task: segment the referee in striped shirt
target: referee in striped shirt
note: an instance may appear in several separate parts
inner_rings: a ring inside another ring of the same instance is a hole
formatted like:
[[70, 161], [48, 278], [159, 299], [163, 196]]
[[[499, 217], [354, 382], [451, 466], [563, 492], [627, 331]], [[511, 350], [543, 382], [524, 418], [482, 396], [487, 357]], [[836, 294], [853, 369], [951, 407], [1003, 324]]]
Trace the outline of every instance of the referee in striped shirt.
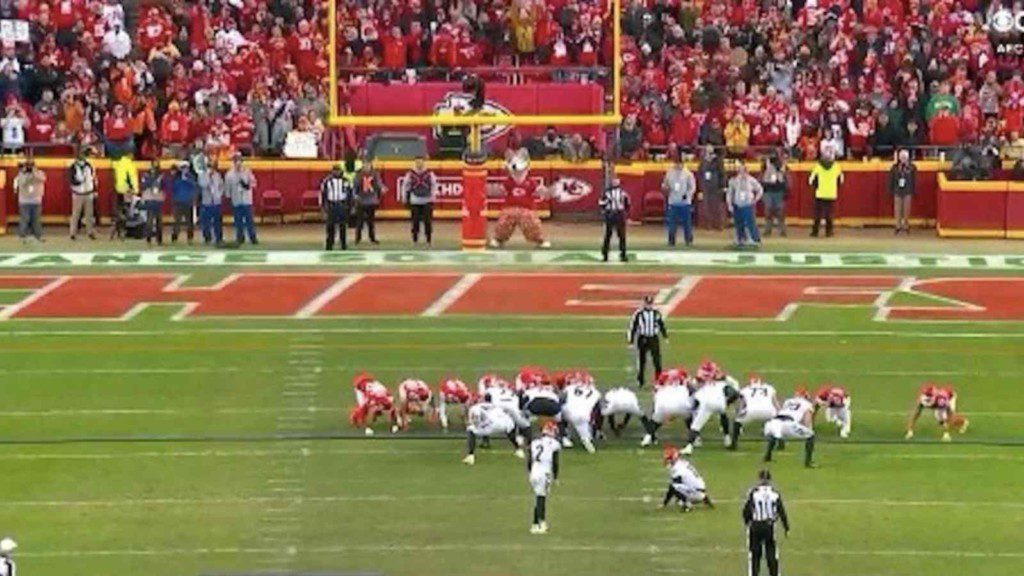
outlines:
[[742, 517], [747, 528], [749, 576], [759, 576], [761, 557], [765, 557], [770, 576], [778, 576], [780, 573], [777, 546], [774, 530], [775, 521], [780, 520], [787, 536], [790, 528], [788, 519], [781, 495], [772, 485], [770, 471], [765, 468], [758, 473], [759, 482], [749, 492], [743, 508]]
[[626, 249], [626, 221], [630, 205], [630, 199], [628, 195], [623, 189], [618, 179], [613, 179], [611, 186], [606, 189], [599, 202], [605, 225], [604, 237], [602, 247], [602, 255], [603, 261], [608, 262], [610, 243], [613, 232], [617, 235], [619, 246], [620, 260], [625, 263], [628, 259]]
[[627, 334], [627, 342], [630, 347], [635, 347], [637, 352], [637, 374], [638, 386], [643, 388], [645, 380], [644, 375], [647, 355], [651, 355], [655, 370], [655, 378], [659, 377], [662, 371], [662, 364], [660, 348], [660, 338], [664, 337], [668, 341], [668, 336], [666, 328], [661, 312], [653, 307], [653, 297], [649, 295], [644, 297], [643, 306], [635, 311], [631, 318]]
[[354, 187], [352, 182], [343, 175], [340, 165], [334, 167], [321, 184], [320, 203], [326, 219], [326, 232], [325, 247], [328, 252], [333, 249], [335, 242], [335, 233], [339, 236], [341, 250], [347, 250], [347, 225], [353, 197]]

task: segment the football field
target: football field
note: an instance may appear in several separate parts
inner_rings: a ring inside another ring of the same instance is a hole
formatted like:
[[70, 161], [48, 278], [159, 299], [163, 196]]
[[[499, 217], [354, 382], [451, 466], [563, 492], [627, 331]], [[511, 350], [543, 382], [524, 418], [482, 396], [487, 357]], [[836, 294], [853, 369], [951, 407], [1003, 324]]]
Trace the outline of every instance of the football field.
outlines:
[[[348, 425], [352, 376], [365, 369], [391, 387], [409, 376], [434, 384], [452, 374], [472, 383], [486, 371], [511, 376], [523, 365], [588, 369], [603, 389], [633, 381], [632, 356], [624, 344], [626, 317], [642, 294], [654, 294], [668, 316], [667, 364], [692, 366], [710, 356], [741, 381], [755, 371], [786, 394], [796, 385], [843, 384], [853, 396], [853, 435], [845, 441], [819, 416], [816, 470], [802, 468], [802, 445], [792, 442], [771, 467], [795, 529], [781, 544], [784, 573], [791, 575], [896, 576], [923, 574], [1017, 575], [1024, 558], [1019, 542], [1024, 512], [1019, 495], [1024, 469], [1024, 282], [1020, 274], [971, 270], [704, 268], [553, 266], [538, 270], [462, 266], [329, 268], [153, 267], [106, 270], [60, 266], [0, 273], [0, 373], [4, 391], [0, 414], [0, 531], [17, 537], [19, 567], [24, 574], [146, 574], [150, 576], [277, 573], [376, 573], [400, 576], [743, 574], [747, 568], [740, 505], [759, 468], [764, 440], [748, 429], [737, 452], [725, 451], [713, 422], [693, 459], [718, 507], [686, 513], [657, 509], [667, 481], [659, 448], [639, 449], [639, 423], [599, 444], [597, 455], [568, 449], [548, 505], [549, 535], [529, 535], [532, 501], [524, 467], [502, 440], [479, 452], [476, 467], [463, 466], [461, 418], [453, 409], [453, 431], [447, 435], [418, 420], [411, 431], [392, 436], [381, 422], [370, 440]], [[926, 380], [954, 385], [970, 431], [942, 444], [935, 421], [925, 413], [911, 442], [902, 435], [919, 386]], [[680, 443], [682, 422], [665, 426], [662, 439]]]

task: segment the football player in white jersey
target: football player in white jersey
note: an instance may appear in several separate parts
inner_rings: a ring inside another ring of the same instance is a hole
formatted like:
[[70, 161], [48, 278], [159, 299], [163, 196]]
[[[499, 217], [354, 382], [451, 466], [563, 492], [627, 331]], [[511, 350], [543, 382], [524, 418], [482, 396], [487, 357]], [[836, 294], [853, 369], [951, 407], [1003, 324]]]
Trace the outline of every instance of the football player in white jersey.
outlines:
[[671, 446], [666, 446], [664, 450], [664, 462], [669, 471], [669, 484], [661, 506], [663, 508], [667, 507], [673, 500], [677, 500], [683, 512], [691, 510], [694, 504], [702, 503], [711, 508], [715, 507], [706, 491], [706, 482], [688, 459], [682, 458], [679, 450]]
[[[562, 420], [572, 426], [584, 447], [590, 453], [595, 453], [595, 448], [593, 442], [593, 428], [592, 423], [601, 399], [601, 393], [597, 389], [590, 374], [584, 371], [579, 371], [566, 374], [566, 386], [563, 392], [565, 399], [562, 408]], [[563, 447], [570, 448], [572, 444], [567, 433], [563, 432], [562, 441]]]
[[642, 447], [648, 446], [657, 440], [657, 431], [666, 422], [674, 417], [680, 417], [687, 420], [691, 418], [693, 406], [690, 388], [690, 379], [685, 369], [680, 367], [663, 371], [655, 383], [654, 396], [654, 404], [651, 416], [640, 416], [646, 432], [641, 442]]
[[735, 379], [727, 375], [715, 362], [705, 361], [698, 371], [698, 387], [693, 394], [695, 414], [689, 428], [687, 445], [681, 450], [681, 454], [691, 454], [695, 445], [699, 444], [700, 435], [704, 426], [711, 417], [717, 415], [723, 436], [723, 441], [726, 447], [731, 446], [730, 424], [726, 409], [739, 398], [739, 386]]
[[516, 435], [516, 426], [511, 416], [501, 407], [493, 403], [489, 394], [485, 394], [482, 401], [470, 407], [468, 412], [467, 437], [467, 454], [463, 460], [464, 464], [475, 465], [475, 452], [478, 438], [485, 438], [499, 434], [505, 435], [513, 446], [515, 456], [523, 458], [524, 454], [521, 448], [520, 440]]
[[[598, 422], [598, 430], [602, 430], [604, 421], [606, 417], [614, 435], [618, 437], [633, 416], [639, 417], [643, 416], [637, 396], [631, 389], [623, 387], [616, 387], [604, 393], [601, 401]], [[621, 423], [616, 422], [615, 416], [624, 416]]]
[[806, 389], [799, 387], [794, 392], [794, 396], [784, 401], [781, 406], [776, 417], [770, 420], [765, 424], [764, 431], [767, 443], [764, 461], [770, 462], [774, 450], [780, 441], [794, 439], [805, 440], [805, 467], [814, 468], [813, 456], [815, 437], [813, 426], [815, 407]]
[[743, 427], [750, 423], [767, 422], [775, 417], [780, 407], [776, 389], [769, 383], [756, 376], [752, 376], [748, 384], [741, 389], [734, 420], [732, 424], [730, 449], [736, 449]]
[[521, 398], [515, 391], [512, 384], [505, 380], [493, 375], [488, 375], [481, 378], [478, 382], [478, 387], [481, 395], [490, 395], [492, 403], [502, 408], [512, 419], [516, 426], [521, 444], [530, 438], [530, 422], [528, 417], [521, 408]]
[[560, 393], [556, 387], [544, 376], [540, 382], [525, 390], [521, 394], [521, 404], [524, 411], [531, 417], [556, 418], [560, 416], [562, 408], [562, 402]]
[[557, 440], [558, 428], [556, 422], [550, 421], [544, 425], [541, 437], [534, 440], [530, 443], [530, 448], [527, 460], [527, 466], [529, 482], [535, 496], [535, 503], [533, 515], [533, 523], [530, 530], [531, 534], [545, 534], [548, 530], [546, 519], [546, 502], [552, 482], [557, 480], [559, 472], [559, 453], [561, 449], [561, 443]]

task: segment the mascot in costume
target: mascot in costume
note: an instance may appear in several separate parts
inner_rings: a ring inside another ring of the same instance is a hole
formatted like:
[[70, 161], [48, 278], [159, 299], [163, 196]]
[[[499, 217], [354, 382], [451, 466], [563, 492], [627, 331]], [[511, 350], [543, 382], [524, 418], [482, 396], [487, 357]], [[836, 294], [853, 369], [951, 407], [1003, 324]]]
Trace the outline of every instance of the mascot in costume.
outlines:
[[494, 248], [502, 247], [511, 237], [518, 226], [526, 240], [535, 244], [541, 248], [550, 248], [550, 243], [544, 237], [541, 221], [534, 211], [536, 200], [546, 197], [547, 189], [538, 181], [529, 177], [530, 161], [528, 152], [524, 149], [509, 153], [506, 161], [507, 177], [502, 185], [505, 202], [498, 219], [489, 245]]

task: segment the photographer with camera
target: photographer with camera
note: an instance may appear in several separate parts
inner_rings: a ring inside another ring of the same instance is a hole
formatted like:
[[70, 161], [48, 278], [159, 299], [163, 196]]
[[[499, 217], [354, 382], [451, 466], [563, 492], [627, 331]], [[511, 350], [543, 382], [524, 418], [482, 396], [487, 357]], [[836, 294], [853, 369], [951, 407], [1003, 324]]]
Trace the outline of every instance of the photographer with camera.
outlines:
[[94, 225], [94, 203], [96, 195], [96, 176], [94, 168], [88, 159], [87, 150], [83, 148], [78, 151], [76, 159], [69, 168], [68, 173], [70, 184], [72, 209], [70, 220], [70, 240], [76, 240], [80, 221], [84, 221], [86, 232], [89, 238], [95, 240]]
[[232, 158], [232, 165], [224, 175], [224, 194], [231, 199], [236, 239], [239, 245], [243, 244], [247, 234], [251, 244], [257, 245], [258, 241], [253, 218], [253, 197], [257, 182], [253, 173], [248, 167], [244, 165], [242, 155], [236, 152]]

